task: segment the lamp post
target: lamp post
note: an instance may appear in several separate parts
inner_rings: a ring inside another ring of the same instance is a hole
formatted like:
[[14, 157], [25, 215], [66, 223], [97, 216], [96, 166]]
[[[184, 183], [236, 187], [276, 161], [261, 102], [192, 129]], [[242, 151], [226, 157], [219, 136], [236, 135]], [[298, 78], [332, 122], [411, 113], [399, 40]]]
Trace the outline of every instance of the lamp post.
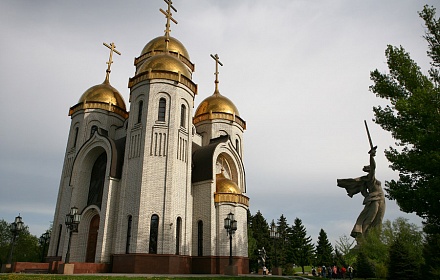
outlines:
[[278, 228], [275, 224], [273, 220], [271, 225], [270, 232], [270, 238], [274, 239], [273, 240], [274, 247], [275, 251], [275, 266], [273, 270], [274, 275], [278, 275], [279, 271], [278, 267], [277, 252], [277, 240], [278, 240], [280, 236], [279, 235]]
[[229, 235], [230, 243], [230, 249], [229, 266], [232, 266], [232, 237], [235, 232], [237, 229], [237, 222], [234, 218], [234, 214], [233, 213], [229, 213], [225, 219], [224, 222], [224, 227], [227, 231], [227, 235]]
[[41, 235], [39, 239], [40, 243], [42, 246], [42, 262], [44, 262], [44, 258], [46, 247], [47, 244], [50, 239], [50, 233], [48, 230], [43, 234]]
[[78, 226], [80, 222], [81, 216], [78, 212], [78, 208], [76, 207], [71, 207], [70, 212], [66, 215], [65, 222], [66, 226], [69, 230], [69, 236], [68, 247], [65, 260], [65, 263], [69, 263], [70, 255], [70, 250], [72, 233], [74, 232], [78, 232]]
[[19, 232], [23, 229], [23, 225], [22, 218], [19, 213], [19, 215], [16, 218], [15, 216], [15, 220], [10, 226], [10, 230], [12, 234], [12, 240], [11, 247], [8, 259], [8, 264], [12, 264], [12, 260], [13, 252], [17, 236], [18, 236]]

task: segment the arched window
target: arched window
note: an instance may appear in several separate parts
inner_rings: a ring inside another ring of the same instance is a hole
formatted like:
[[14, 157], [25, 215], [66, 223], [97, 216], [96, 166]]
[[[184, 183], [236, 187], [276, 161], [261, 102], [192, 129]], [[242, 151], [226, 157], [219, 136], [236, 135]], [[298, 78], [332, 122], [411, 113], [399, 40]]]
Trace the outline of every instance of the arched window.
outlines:
[[180, 126], [185, 128], [186, 127], [185, 123], [186, 125], [186, 107], [183, 103], [181, 106], [181, 117]]
[[55, 256], [58, 256], [59, 252], [60, 243], [61, 239], [62, 231], [62, 224], [60, 224], [59, 227], [58, 238], [57, 243], [56, 252]]
[[77, 141], [79, 130], [79, 129], [77, 126], [75, 129], [75, 135], [74, 140], [73, 147], [76, 147]]
[[154, 214], [151, 218], [150, 229], [149, 248], [149, 253], [152, 254], [157, 254], [158, 234], [159, 219], [158, 215]]
[[203, 256], [203, 223], [200, 219], [198, 222], [198, 240], [197, 246], [198, 252], [198, 256]]
[[182, 221], [181, 217], [178, 217], [176, 223], [176, 255], [179, 255], [180, 253], [180, 247], [181, 231], [181, 227]]
[[98, 127], [95, 125], [94, 124], [91, 128], [90, 138], [91, 137], [92, 137], [94, 133], [98, 130]]
[[107, 155], [104, 151], [97, 159], [94, 164], [91, 173], [89, 189], [87, 206], [91, 205], [95, 205], [101, 207], [103, 192], [105, 180], [105, 174], [107, 162]]
[[166, 99], [164, 98], [160, 98], [159, 103], [158, 120], [159, 121], [165, 121], [166, 107]]
[[143, 101], [141, 101], [143, 100], [139, 101], [138, 108], [138, 114], [137, 123], [140, 123], [142, 119], [143, 107]]
[[130, 243], [131, 239], [132, 223], [132, 217], [130, 214], [128, 217], [127, 231], [126, 242], [126, 252], [124, 253], [129, 254], [130, 252]]

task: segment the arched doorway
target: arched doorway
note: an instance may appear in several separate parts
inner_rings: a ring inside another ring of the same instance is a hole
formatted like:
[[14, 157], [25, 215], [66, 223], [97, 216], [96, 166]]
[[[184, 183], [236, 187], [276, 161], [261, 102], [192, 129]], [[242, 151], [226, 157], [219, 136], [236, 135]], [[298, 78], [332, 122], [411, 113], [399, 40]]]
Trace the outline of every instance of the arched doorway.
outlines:
[[91, 263], [95, 262], [96, 249], [97, 243], [100, 218], [98, 214], [92, 218], [90, 222], [88, 238], [86, 256], [86, 262], [90, 262]]

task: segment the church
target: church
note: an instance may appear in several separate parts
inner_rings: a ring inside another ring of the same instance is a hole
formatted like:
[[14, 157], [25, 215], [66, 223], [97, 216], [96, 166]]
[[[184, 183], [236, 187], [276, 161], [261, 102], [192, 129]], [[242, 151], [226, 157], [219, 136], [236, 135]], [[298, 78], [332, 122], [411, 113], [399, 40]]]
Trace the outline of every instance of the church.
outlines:
[[[105, 264], [110, 272], [121, 273], [203, 273], [214, 274], [223, 273], [232, 253], [232, 259], [240, 274], [249, 273], [247, 226], [247, 214], [249, 199], [246, 195], [246, 182], [243, 158], [245, 122], [233, 102], [219, 92], [218, 66], [222, 65], [217, 55], [211, 55], [216, 65], [214, 93], [202, 101], [194, 112], [194, 105], [198, 86], [192, 79], [195, 65], [191, 62], [189, 53], [181, 42], [170, 35], [170, 23], [175, 21], [171, 13], [174, 8], [170, 0], [164, 0], [168, 6], [165, 11], [160, 9], [167, 19], [165, 34], [147, 42], [134, 62], [135, 70], [128, 83], [130, 93], [127, 107], [123, 97], [110, 83], [110, 74], [114, 54], [120, 54], [113, 43], [104, 45], [111, 49], [104, 82], [87, 89], [69, 111], [71, 122], [59, 188], [48, 255], [48, 259], [77, 264]], [[236, 223], [236, 229], [231, 239], [225, 227], [225, 218], [232, 213]], [[68, 214], [73, 210], [76, 214], [72, 225], [72, 216]]]

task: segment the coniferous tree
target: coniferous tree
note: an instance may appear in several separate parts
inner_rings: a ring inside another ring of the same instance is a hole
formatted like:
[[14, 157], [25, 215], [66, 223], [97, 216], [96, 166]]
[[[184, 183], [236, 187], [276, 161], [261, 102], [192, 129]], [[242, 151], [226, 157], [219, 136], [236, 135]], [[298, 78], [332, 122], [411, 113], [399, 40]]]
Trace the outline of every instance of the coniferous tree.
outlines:
[[[251, 224], [251, 228], [253, 235], [254, 240], [255, 238], [256, 244], [256, 252], [254, 252], [257, 257], [258, 255], [258, 249], [262, 249], [264, 247], [266, 251], [270, 246], [269, 226], [266, 220], [263, 216], [261, 212], [258, 210], [256, 214], [252, 216]], [[258, 270], [258, 264], [257, 267], [253, 267], [253, 268]]]
[[288, 264], [287, 257], [287, 252], [286, 248], [288, 244], [288, 235], [289, 225], [288, 225], [286, 217], [282, 214], [278, 220], [277, 223], [278, 238], [275, 242], [276, 250], [277, 254], [278, 266], [283, 267], [283, 269], [286, 269]]
[[323, 265], [328, 266], [332, 265], [333, 261], [333, 248], [328, 239], [326, 232], [322, 229], [321, 229], [319, 233], [316, 249], [316, 265], [321, 266]]
[[249, 266], [251, 271], [258, 271], [258, 264], [257, 245], [256, 240], [255, 240], [252, 228], [252, 220], [253, 218], [249, 210], [247, 210], [247, 217], [248, 237], [248, 248]]
[[415, 280], [420, 279], [420, 267], [414, 264], [418, 264], [418, 260], [414, 258], [414, 256], [407, 245], [402, 239], [401, 235], [399, 234], [396, 239], [390, 247], [389, 254], [389, 259], [388, 274], [387, 279], [393, 280], [394, 279], [404, 280], [409, 279], [413, 279]]
[[311, 264], [311, 260], [313, 255], [314, 250], [314, 246], [313, 246], [311, 237], [307, 235], [306, 229], [301, 220], [302, 219], [296, 218], [291, 228], [291, 242], [290, 247], [291, 245], [293, 255], [293, 259], [296, 265], [298, 265], [302, 268], [302, 272], [304, 275], [304, 267]]
[[357, 260], [355, 266], [355, 271], [356, 277], [367, 279], [367, 278], [371, 278], [375, 277], [375, 267], [374, 265], [364, 252], [360, 251], [358, 255], [357, 256]]

